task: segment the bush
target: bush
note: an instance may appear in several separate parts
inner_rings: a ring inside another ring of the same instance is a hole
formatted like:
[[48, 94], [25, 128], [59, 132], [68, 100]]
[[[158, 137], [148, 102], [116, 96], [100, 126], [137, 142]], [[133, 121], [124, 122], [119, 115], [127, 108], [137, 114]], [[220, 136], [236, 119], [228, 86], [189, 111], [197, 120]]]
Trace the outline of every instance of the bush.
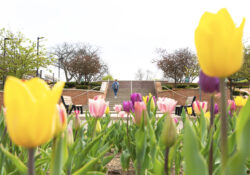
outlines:
[[92, 86], [90, 87], [101, 86], [101, 82], [91, 82], [88, 84]]
[[187, 88], [187, 85], [183, 84], [179, 84], [175, 87], [178, 88]]
[[192, 88], [198, 88], [200, 86], [197, 84], [190, 84], [189, 87]]
[[88, 89], [88, 85], [76, 85], [76, 89]]
[[89, 82], [82, 82], [79, 84], [84, 85], [89, 85]]
[[233, 95], [235, 96], [239, 96], [240, 95], [240, 91], [233, 91]]
[[243, 96], [248, 96], [250, 95], [246, 92], [241, 92], [239, 93]]
[[164, 85], [166, 86], [162, 86], [163, 91], [164, 90], [167, 90], [172, 89], [172, 86]]
[[76, 82], [66, 82], [65, 84], [65, 88], [72, 88], [76, 86]]

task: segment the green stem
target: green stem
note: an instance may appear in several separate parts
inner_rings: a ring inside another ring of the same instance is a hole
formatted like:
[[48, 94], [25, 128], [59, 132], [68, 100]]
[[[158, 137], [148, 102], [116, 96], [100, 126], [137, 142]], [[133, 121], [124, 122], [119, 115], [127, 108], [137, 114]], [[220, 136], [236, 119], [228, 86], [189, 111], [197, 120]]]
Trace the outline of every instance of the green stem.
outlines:
[[227, 159], [227, 127], [227, 123], [226, 106], [226, 101], [225, 84], [225, 80], [224, 78], [220, 78], [220, 84], [221, 102], [221, 108], [220, 106], [221, 112], [221, 154], [222, 172], [224, 172], [226, 167]]
[[165, 153], [165, 168], [164, 166], [165, 174], [168, 175], [169, 173], [168, 163], [169, 157], [169, 149], [171, 148], [167, 147]]
[[128, 134], [129, 128], [128, 130], [129, 122], [129, 114], [127, 114], [127, 134], [128, 146], [130, 149], [130, 145], [129, 132]]
[[29, 150], [28, 148], [28, 175], [35, 175], [34, 164], [34, 159], [35, 149], [34, 148], [30, 148]]
[[96, 130], [97, 120], [99, 119], [95, 118], [94, 128], [93, 129], [93, 133], [92, 137], [94, 137], [91, 139], [95, 138], [96, 134]]
[[211, 115], [210, 120], [210, 127], [209, 129], [211, 133], [212, 131], [211, 136], [210, 150], [209, 153], [209, 175], [212, 175], [213, 171], [213, 129], [214, 113], [214, 96], [212, 95], [211, 97], [210, 110]]

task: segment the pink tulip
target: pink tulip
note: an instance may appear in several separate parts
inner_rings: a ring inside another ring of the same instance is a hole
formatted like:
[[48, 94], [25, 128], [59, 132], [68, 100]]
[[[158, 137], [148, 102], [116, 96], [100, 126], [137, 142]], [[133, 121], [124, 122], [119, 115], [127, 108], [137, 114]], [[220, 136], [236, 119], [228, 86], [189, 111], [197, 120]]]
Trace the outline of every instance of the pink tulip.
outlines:
[[176, 125], [178, 123], [178, 119], [177, 118], [173, 118], [173, 119]]
[[114, 109], [118, 114], [121, 110], [122, 108], [122, 105], [116, 105], [115, 104]]
[[106, 101], [102, 98], [97, 98], [96, 100], [92, 99], [89, 99], [89, 111], [92, 116], [98, 118], [102, 117], [104, 115], [107, 105], [108, 107], [108, 102], [104, 102]]
[[146, 117], [147, 113], [146, 110], [146, 106], [144, 102], [140, 102], [136, 101], [134, 105], [135, 111], [135, 116], [134, 120], [135, 118], [135, 123], [138, 125], [140, 125], [142, 116], [144, 113], [144, 119], [146, 125], [146, 119], [147, 121]]
[[193, 108], [196, 114], [199, 115], [201, 114], [201, 110], [202, 108], [204, 115], [206, 113], [207, 109], [207, 102], [206, 101], [200, 102], [197, 100], [193, 103]]
[[228, 104], [230, 107], [230, 111], [235, 111], [236, 109], [236, 105], [234, 100], [228, 100]]
[[177, 103], [178, 102], [173, 99], [167, 98], [158, 98], [157, 105], [160, 111], [162, 112], [171, 114], [175, 108], [175, 107]]
[[126, 112], [124, 111], [120, 111], [118, 114], [119, 117], [124, 118], [126, 116]]

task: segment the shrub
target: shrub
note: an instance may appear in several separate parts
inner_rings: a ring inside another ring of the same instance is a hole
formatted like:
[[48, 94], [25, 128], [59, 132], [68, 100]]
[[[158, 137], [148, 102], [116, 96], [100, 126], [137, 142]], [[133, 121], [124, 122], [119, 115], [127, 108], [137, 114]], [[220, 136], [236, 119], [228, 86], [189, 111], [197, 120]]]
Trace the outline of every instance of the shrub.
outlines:
[[191, 84], [190, 83], [189, 88], [198, 88], [198, 84]]
[[178, 88], [187, 88], [187, 85], [183, 84], [179, 84], [175, 87]]
[[79, 84], [84, 85], [89, 85], [89, 82], [82, 82]]
[[65, 88], [72, 88], [76, 86], [76, 82], [66, 82], [65, 84]]
[[239, 96], [240, 95], [240, 91], [233, 91], [233, 95], [235, 96]]
[[76, 85], [76, 89], [88, 89], [88, 85]]
[[172, 86], [164, 85], [166, 86], [162, 86], [163, 91], [164, 90], [167, 90], [172, 89]]
[[101, 82], [91, 82], [88, 84], [92, 86], [90, 87], [101, 86]]

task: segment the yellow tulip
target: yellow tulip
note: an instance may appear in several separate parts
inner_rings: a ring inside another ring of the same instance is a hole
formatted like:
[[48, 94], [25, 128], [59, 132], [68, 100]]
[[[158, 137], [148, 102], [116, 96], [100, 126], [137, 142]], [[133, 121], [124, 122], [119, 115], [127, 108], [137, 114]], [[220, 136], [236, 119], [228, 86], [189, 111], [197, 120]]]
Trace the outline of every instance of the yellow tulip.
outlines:
[[243, 105], [244, 107], [247, 101], [247, 99], [246, 99], [241, 96], [236, 96], [234, 100], [236, 105], [237, 106], [242, 107]]
[[187, 107], [187, 111], [188, 115], [192, 115], [192, 107]]
[[110, 109], [109, 106], [107, 106], [105, 112], [105, 114], [109, 114], [110, 113]]
[[28, 148], [32, 148], [40, 145], [47, 142], [54, 136], [56, 127], [56, 117], [57, 109], [56, 105], [58, 102], [64, 86], [64, 82], [58, 82], [51, 90], [46, 82], [38, 78], [34, 78], [30, 80], [24, 82], [16, 78], [12, 77], [8, 77], [4, 89], [4, 104], [6, 108], [6, 113], [5, 117], [7, 126], [8, 133], [12, 141], [16, 144]]
[[205, 118], [210, 120], [210, 112], [206, 112], [205, 114]]
[[209, 76], [223, 78], [229, 76], [238, 71], [241, 67], [243, 63], [243, 49], [242, 38], [245, 19], [244, 17], [241, 25], [237, 28], [234, 23], [227, 9], [223, 8], [215, 14], [207, 12], [205, 12], [201, 18], [198, 26], [195, 32], [195, 43], [197, 51], [197, 54], [200, 66], [204, 73]]

